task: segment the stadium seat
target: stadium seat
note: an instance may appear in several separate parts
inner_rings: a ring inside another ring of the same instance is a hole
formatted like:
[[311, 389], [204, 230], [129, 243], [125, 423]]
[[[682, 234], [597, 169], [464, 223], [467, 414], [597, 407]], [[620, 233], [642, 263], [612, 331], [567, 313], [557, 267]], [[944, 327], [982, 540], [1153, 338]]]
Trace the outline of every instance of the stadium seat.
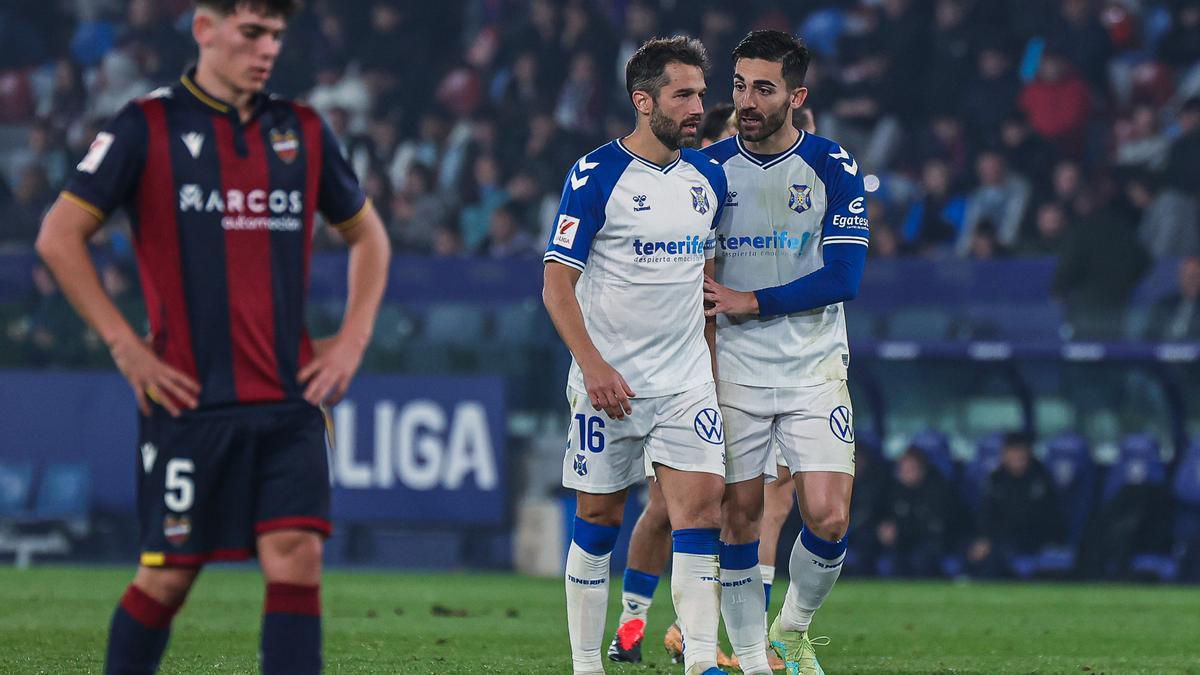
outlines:
[[1001, 453], [1003, 446], [1003, 433], [993, 433], [982, 437], [976, 445], [975, 455], [964, 467], [964, 479], [960, 486], [963, 496], [972, 508], [978, 508], [982, 500], [983, 493], [990, 475], [999, 466]]
[[87, 518], [90, 512], [91, 498], [91, 469], [86, 463], [56, 463], [47, 466], [39, 483], [33, 514], [36, 518], [45, 519], [75, 520]]
[[952, 321], [950, 316], [944, 309], [916, 307], [897, 310], [890, 315], [886, 327], [886, 337], [890, 340], [919, 341], [940, 341], [948, 338], [952, 327]]
[[448, 303], [431, 305], [425, 313], [420, 338], [424, 341], [459, 346], [475, 345], [484, 334], [486, 316], [482, 308], [474, 305]]
[[1161, 484], [1166, 482], [1166, 466], [1162, 459], [1160, 446], [1156, 438], [1151, 434], [1140, 433], [1124, 436], [1119, 445], [1120, 452], [1118, 460], [1109, 470], [1103, 493], [1103, 500], [1107, 501], [1114, 497], [1121, 488], [1128, 485], [1149, 484]]
[[1176, 470], [1173, 485], [1173, 492], [1176, 502], [1175, 524], [1173, 529], [1175, 541], [1182, 549], [1180, 557], [1185, 567], [1185, 575], [1192, 581], [1200, 580], [1200, 438], [1195, 438], [1188, 447]]
[[537, 346], [545, 345], [553, 336], [548, 317], [542, 307], [529, 303], [520, 303], [501, 306], [494, 312], [492, 320], [492, 336], [497, 341], [503, 343]]
[[33, 463], [30, 461], [0, 462], [0, 518], [22, 516], [27, 512], [33, 480]]
[[1064, 516], [1068, 543], [1073, 546], [1078, 545], [1094, 504], [1097, 475], [1097, 468], [1090, 455], [1090, 451], [1086, 441], [1082, 436], [1074, 433], [1067, 433], [1055, 437], [1047, 442], [1043, 461], [1055, 485]]
[[925, 429], [914, 434], [909, 440], [909, 446], [915, 447], [923, 453], [928, 461], [948, 480], [955, 481], [955, 469], [949, 442], [945, 434], [933, 429]]

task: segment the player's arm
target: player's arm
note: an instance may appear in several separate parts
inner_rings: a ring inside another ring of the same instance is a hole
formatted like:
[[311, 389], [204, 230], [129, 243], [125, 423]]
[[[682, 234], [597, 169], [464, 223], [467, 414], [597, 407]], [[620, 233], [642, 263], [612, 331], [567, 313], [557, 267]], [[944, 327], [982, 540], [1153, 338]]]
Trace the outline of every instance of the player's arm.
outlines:
[[604, 411], [612, 419], [622, 419], [632, 412], [630, 400], [635, 394], [619, 373], [606, 362], [596, 347], [587, 331], [582, 312], [575, 293], [575, 287], [581, 275], [581, 271], [570, 266], [554, 262], [547, 262], [544, 267], [543, 301], [556, 329], [578, 364], [583, 375], [586, 389], [594, 409]]
[[182, 408], [195, 408], [200, 387], [192, 378], [162, 362], [127, 322], [103, 289], [86, 244], [100, 228], [108, 213], [127, 202], [136, 189], [144, 164], [147, 132], [144, 115], [138, 103], [131, 103], [118, 113], [95, 139], [69, 179], [66, 188], [44, 218], [36, 244], [36, 250], [77, 312], [97, 333], [108, 347], [115, 364], [133, 388], [139, 409], [147, 416], [150, 412], [150, 398], [159, 403], [173, 416], [179, 415]]
[[386, 287], [390, 257], [390, 246], [382, 220], [362, 191], [352, 170], [341, 154], [332, 132], [322, 125], [323, 158], [317, 207], [329, 220], [349, 247], [348, 292], [347, 303], [340, 328], [334, 336], [314, 341], [314, 357], [298, 374], [299, 381], [305, 385], [304, 397], [310, 404], [336, 403], [344, 396], [368, 346], [379, 307]]
[[[705, 322], [704, 333], [705, 340], [708, 346], [711, 364], [714, 380], [718, 378], [718, 365], [716, 347], [716, 337], [717, 329], [715, 316], [706, 316]], [[715, 278], [715, 258], [707, 258], [704, 265], [704, 271], [705, 281]]]

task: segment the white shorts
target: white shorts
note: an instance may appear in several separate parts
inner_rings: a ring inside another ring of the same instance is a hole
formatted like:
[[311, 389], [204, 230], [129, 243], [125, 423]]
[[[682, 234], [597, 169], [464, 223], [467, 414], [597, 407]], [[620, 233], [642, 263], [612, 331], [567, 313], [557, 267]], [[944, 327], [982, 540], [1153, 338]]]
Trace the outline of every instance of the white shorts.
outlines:
[[727, 483], [741, 482], [763, 475], [774, 478], [777, 465], [787, 466], [791, 472], [831, 471], [854, 474], [854, 453], [853, 416], [847, 383], [841, 379], [813, 386], [788, 388], [751, 387], [722, 381], [718, 383], [718, 394], [725, 423], [728, 460]]
[[636, 398], [631, 401], [633, 412], [623, 420], [610, 420], [605, 413], [593, 410], [587, 394], [568, 388], [567, 393], [572, 412], [563, 466], [562, 486], [591, 494], [609, 494], [641, 482], [645, 479], [645, 466], [660, 464], [683, 471], [726, 474], [724, 432], [714, 384], [710, 382], [678, 394], [649, 398]]

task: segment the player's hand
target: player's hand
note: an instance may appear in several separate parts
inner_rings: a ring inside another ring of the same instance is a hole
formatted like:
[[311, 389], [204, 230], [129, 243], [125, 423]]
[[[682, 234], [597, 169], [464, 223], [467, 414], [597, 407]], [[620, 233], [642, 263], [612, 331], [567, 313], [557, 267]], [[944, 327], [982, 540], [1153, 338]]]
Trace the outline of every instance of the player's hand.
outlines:
[[345, 394], [354, 375], [361, 364], [363, 349], [350, 341], [338, 336], [313, 341], [314, 359], [299, 372], [298, 379], [301, 384], [306, 384], [304, 399], [313, 405], [336, 404]]
[[595, 365], [583, 370], [584, 384], [593, 407], [597, 411], [603, 410], [611, 419], [621, 420], [633, 412], [630, 400], [635, 395], [621, 375], [607, 363], [601, 360]]
[[134, 391], [138, 407], [142, 414], [148, 416], [151, 412], [150, 401], [158, 402], [172, 417], [178, 417], [184, 409], [197, 408], [200, 385], [190, 377], [160, 360], [145, 342], [132, 335], [127, 338], [114, 342], [109, 350], [118, 369], [130, 384]]
[[717, 282], [709, 276], [705, 276], [704, 283], [705, 316], [710, 318], [722, 314], [734, 316], [745, 315], [755, 316], [759, 314], [759, 307], [757, 298], [753, 292], [734, 291]]

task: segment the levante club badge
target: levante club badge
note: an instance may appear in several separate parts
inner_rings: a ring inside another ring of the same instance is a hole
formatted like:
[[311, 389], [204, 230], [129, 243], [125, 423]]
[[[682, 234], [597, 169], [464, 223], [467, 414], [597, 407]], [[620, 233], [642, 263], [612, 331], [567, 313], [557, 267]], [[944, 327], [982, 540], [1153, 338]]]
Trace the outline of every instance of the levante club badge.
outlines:
[[188, 540], [191, 527], [190, 520], [185, 514], [179, 517], [167, 516], [164, 521], [164, 534], [167, 540], [176, 547], [181, 546]]
[[299, 140], [295, 132], [291, 129], [281, 132], [273, 128], [270, 132], [271, 145], [274, 151], [281, 160], [290, 165], [296, 158], [298, 154], [299, 144]]

